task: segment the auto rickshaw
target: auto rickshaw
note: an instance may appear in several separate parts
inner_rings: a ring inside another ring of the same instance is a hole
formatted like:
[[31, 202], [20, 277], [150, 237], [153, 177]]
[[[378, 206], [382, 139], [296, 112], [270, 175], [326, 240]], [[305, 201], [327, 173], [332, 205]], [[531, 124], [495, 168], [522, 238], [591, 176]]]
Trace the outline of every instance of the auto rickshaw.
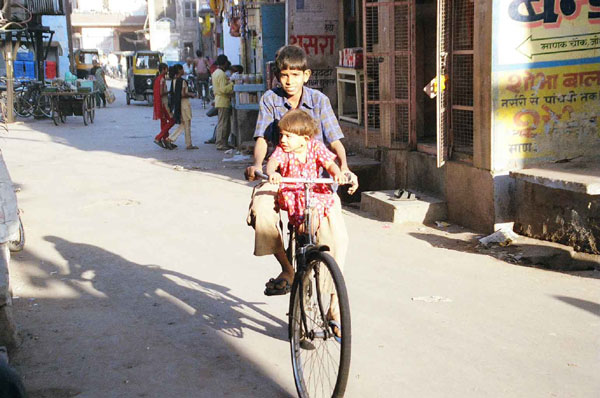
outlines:
[[147, 101], [148, 105], [153, 105], [153, 87], [154, 81], [158, 73], [158, 69], [159, 65], [162, 61], [162, 53], [154, 51], [137, 51], [135, 54], [127, 56], [127, 77], [126, 102], [129, 106], [131, 100], [142, 101]]
[[75, 51], [74, 55], [76, 68], [76, 72], [77, 78], [86, 79], [90, 73], [93, 66], [93, 59], [99, 59], [99, 51], [96, 49], [80, 49]]

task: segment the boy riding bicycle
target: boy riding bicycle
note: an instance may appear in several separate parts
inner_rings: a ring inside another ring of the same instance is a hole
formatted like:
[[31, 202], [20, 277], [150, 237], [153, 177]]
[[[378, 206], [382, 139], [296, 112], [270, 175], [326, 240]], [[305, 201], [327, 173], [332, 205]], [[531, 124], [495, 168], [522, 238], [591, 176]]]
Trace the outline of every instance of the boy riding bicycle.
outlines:
[[[263, 161], [267, 154], [269, 141], [275, 145], [279, 143], [279, 131], [278, 122], [290, 110], [301, 109], [310, 115], [317, 123], [317, 133], [313, 139], [328, 145], [337, 157], [342, 172], [350, 174], [353, 185], [348, 192], [354, 192], [358, 186], [356, 176], [350, 172], [346, 160], [345, 149], [340, 140], [344, 137], [327, 96], [318, 91], [304, 86], [311, 76], [306, 54], [302, 48], [295, 46], [286, 46], [279, 50], [275, 63], [278, 77], [282, 87], [265, 92], [260, 101], [260, 110], [255, 133], [254, 164], [246, 169], [246, 177], [252, 182], [255, 178], [255, 171], [261, 171]], [[255, 189], [250, 206], [247, 222], [255, 229], [255, 246], [254, 255], [259, 256], [274, 254], [283, 271], [277, 276], [266, 283], [269, 294], [284, 294], [288, 292], [293, 279], [293, 269], [286, 256], [281, 233], [278, 226], [280, 220], [276, 203], [278, 187], [274, 184], [264, 183]], [[347, 248], [347, 235], [338, 194], [333, 194], [334, 203], [329, 213], [328, 224], [321, 224], [319, 231], [321, 242], [326, 241], [337, 262], [342, 268]]]

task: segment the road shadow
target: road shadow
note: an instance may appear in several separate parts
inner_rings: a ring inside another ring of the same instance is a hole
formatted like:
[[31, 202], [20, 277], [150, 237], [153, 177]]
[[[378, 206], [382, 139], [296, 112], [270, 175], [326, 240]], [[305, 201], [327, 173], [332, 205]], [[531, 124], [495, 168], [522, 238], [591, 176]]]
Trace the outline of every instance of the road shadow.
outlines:
[[586, 300], [571, 297], [561, 296], [554, 295], [553, 297], [563, 302], [573, 306], [580, 309], [584, 310], [596, 316], [600, 317], [600, 304]]
[[[152, 366], [153, 361], [163, 362], [164, 368], [185, 367], [184, 371], [206, 376], [198, 377], [198, 391], [206, 391], [205, 382], [224, 390], [218, 396], [247, 396], [265, 396], [286, 397], [290, 394], [262, 370], [260, 365], [226, 340], [230, 338], [243, 339], [249, 331], [263, 334], [281, 341], [287, 341], [287, 324], [260, 308], [261, 303], [248, 302], [233, 294], [230, 288], [198, 279], [154, 265], [137, 264], [105, 249], [92, 245], [73, 242], [54, 236], [45, 236], [45, 240], [51, 243], [66, 262], [66, 268], [26, 250], [18, 255], [21, 266], [19, 273], [23, 283], [38, 291], [58, 290], [70, 298], [33, 298], [15, 300], [16, 313], [21, 317], [41, 317], [39, 311], [52, 307], [60, 309], [58, 318], [36, 330], [26, 329], [21, 332], [25, 341], [13, 360], [26, 379], [37, 371], [34, 365], [45, 362], [46, 352], [36, 352], [36, 342], [42, 339], [56, 339], [50, 360], [57, 363], [57, 380], [76, 380], [96, 371], [100, 374], [107, 371], [101, 368], [110, 362], [110, 368], [135, 379], [135, 368]], [[84, 361], [91, 369], [80, 370], [70, 362], [82, 362], [78, 348], [90, 344], [96, 344], [98, 358]], [[180, 377], [189, 386], [189, 375], [153, 374], [150, 384], [166, 388]], [[170, 350], [184, 352], [181, 364], [173, 363], [173, 357], [165, 354]], [[116, 343], [139, 346], [135, 354], [127, 347], [112, 344]], [[31, 396], [44, 397], [44, 392], [40, 389]], [[143, 396], [169, 396], [152, 393]], [[217, 396], [208, 393], [194, 396]], [[66, 391], [79, 384], [70, 384]], [[224, 379], [229, 380], [226, 386], [222, 385]]]
[[[409, 235], [428, 243], [433, 247], [489, 256], [503, 261], [512, 264], [554, 271], [589, 278], [600, 279], [600, 270], [597, 262], [580, 258], [575, 258], [568, 250], [553, 246], [537, 245], [517, 242], [506, 246], [493, 245], [487, 246], [481, 245], [476, 237], [466, 240], [458, 236], [456, 238], [444, 236], [434, 233], [427, 233], [411, 232]], [[454, 231], [456, 235], [461, 231]]]

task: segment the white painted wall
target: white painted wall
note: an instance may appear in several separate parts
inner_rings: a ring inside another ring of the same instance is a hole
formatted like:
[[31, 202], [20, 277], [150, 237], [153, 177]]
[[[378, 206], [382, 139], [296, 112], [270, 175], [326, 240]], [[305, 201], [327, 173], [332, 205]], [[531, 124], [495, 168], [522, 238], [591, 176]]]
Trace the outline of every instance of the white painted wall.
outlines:
[[65, 73], [69, 70], [69, 57], [68, 38], [66, 20], [66, 16], [42, 16], [42, 25], [50, 27], [50, 29], [55, 31], [53, 38], [53, 41], [59, 42], [62, 48], [62, 55], [59, 56], [59, 61], [57, 67], [58, 77], [64, 77]]
[[118, 13], [130, 15], [147, 15], [147, 0], [109, 0], [109, 8], [110, 12], [114, 13]]
[[87, 49], [92, 49], [96, 48], [106, 54], [114, 51], [114, 30], [111, 28], [82, 28], [82, 33], [81, 38], [82, 48]]
[[229, 33], [229, 27], [225, 24], [228, 24], [224, 21], [223, 35], [224, 41], [224, 53], [228, 58], [230, 62], [234, 65], [241, 64], [240, 47], [241, 49], [241, 39], [238, 37], [232, 37]]

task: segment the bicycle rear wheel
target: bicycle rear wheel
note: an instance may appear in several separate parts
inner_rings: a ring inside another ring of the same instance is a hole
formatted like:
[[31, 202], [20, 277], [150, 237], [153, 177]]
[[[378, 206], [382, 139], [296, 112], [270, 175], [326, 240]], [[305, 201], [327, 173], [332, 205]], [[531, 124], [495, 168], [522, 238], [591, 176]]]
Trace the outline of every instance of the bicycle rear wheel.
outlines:
[[[344, 280], [335, 260], [328, 253], [316, 252], [309, 257], [307, 271], [296, 275], [290, 298], [289, 327], [292, 364], [297, 392], [301, 398], [330, 397], [343, 397], [347, 385], [351, 354], [351, 326], [349, 302]], [[336, 331], [342, 334], [336, 340], [335, 329], [330, 321], [332, 317], [330, 312], [339, 313], [336, 317], [341, 330]]]

